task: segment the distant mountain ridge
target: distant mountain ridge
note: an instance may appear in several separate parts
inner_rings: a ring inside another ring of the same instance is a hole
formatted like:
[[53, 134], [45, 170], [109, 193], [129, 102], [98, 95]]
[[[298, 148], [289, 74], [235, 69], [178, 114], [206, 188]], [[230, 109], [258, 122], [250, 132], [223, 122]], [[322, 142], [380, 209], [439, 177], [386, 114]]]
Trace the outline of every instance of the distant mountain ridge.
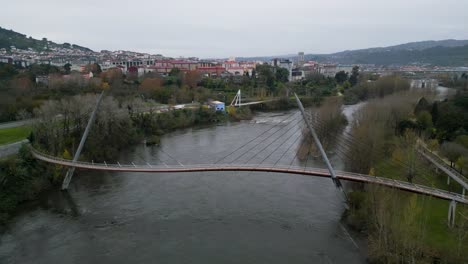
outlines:
[[[443, 66], [468, 66], [468, 40], [463, 40], [447, 39], [447, 40], [414, 42], [385, 47], [379, 47], [354, 50], [350, 50], [329, 54], [306, 54], [304, 59], [322, 62], [350, 64], [365, 64], [388, 65], [405, 65], [418, 63], [421, 64], [429, 64]], [[260, 57], [238, 58], [248, 60], [269, 60], [275, 58], [286, 58], [296, 60], [297, 56], [284, 55], [282, 56], [268, 56]]]
[[349, 53], [356, 52], [370, 52], [393, 51], [399, 51], [404, 50], [408, 51], [415, 50], [419, 50], [419, 51], [440, 46], [441, 47], [459, 47], [463, 46], [468, 45], [468, 40], [463, 40], [448, 39], [444, 40], [435, 41], [433, 40], [425, 41], [413, 42], [402, 44], [384, 47], [379, 47], [363, 49], [353, 50], [348, 50], [340, 52], [334, 53], [331, 55], [336, 55]]
[[0, 27], [0, 49], [3, 48], [10, 50], [12, 45], [17, 49], [26, 50], [30, 48], [36, 51], [45, 51], [51, 48], [63, 48], [74, 49], [84, 51], [92, 51], [91, 49], [74, 44], [66, 43], [60, 44], [44, 39], [40, 40], [32, 38], [20, 33]]
[[[330, 54], [306, 54], [304, 59], [327, 63], [356, 64], [395, 65], [422, 64], [428, 64], [442, 66], [468, 66], [468, 40], [464, 40], [446, 39], [447, 40], [412, 42], [398, 45], [354, 50], [347, 50]], [[32, 49], [39, 52], [48, 50], [52, 48], [63, 48], [91, 52], [91, 49], [74, 44], [67, 43], [59, 44], [46, 39], [38, 40], [20, 33], [0, 27], [0, 47], [10, 51], [12, 46], [22, 50]], [[279, 58], [291, 59], [296, 60], [297, 55], [288, 55], [249, 57], [239, 57], [238, 60], [244, 60], [251, 61], [260, 60], [264, 61]]]

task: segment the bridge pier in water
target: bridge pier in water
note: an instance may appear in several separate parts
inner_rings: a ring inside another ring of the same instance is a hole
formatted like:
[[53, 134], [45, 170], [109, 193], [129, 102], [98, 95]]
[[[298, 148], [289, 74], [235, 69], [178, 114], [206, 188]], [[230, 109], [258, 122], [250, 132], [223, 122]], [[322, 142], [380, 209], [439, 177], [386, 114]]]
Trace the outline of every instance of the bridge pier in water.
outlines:
[[[96, 103], [96, 105], [88, 121], [88, 123], [82, 137], [79, 145], [75, 153], [73, 158], [73, 162], [79, 161], [78, 160], [78, 159], [84, 146], [84, 144], [86, 140], [92, 125], [94, 122], [97, 112], [98, 109], [103, 97], [104, 93], [104, 91], [102, 91]], [[70, 167], [68, 170], [66, 175], [62, 184], [62, 190], [67, 190], [69, 186], [71, 180], [75, 169], [75, 167]]]

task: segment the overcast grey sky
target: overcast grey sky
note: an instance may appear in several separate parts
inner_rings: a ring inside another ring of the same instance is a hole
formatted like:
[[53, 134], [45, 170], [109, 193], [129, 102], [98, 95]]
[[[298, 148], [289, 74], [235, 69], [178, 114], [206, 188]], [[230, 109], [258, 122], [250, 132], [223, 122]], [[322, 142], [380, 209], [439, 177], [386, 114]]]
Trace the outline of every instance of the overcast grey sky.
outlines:
[[0, 26], [17, 31], [36, 38], [46, 37], [50, 40], [61, 43], [66, 42], [75, 43], [98, 51], [102, 49], [116, 50], [120, 49], [162, 54], [168, 56], [224, 57], [235, 56], [253, 56], [291, 54], [300, 51], [308, 53], [327, 53], [345, 50], [390, 45], [422, 40], [459, 39], [468, 39], [468, 0], [393, 0], [389, 1], [371, 0], [233, 0], [229, 1], [221, 0], [84, 0], [11, 0], [1, 3]]

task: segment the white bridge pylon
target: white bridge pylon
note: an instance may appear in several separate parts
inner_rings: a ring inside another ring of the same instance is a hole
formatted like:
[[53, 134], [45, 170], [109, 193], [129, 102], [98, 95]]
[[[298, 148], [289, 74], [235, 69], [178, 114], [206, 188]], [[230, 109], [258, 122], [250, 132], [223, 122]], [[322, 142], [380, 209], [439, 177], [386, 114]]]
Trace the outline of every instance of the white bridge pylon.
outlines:
[[261, 101], [256, 101], [252, 102], [242, 103], [241, 90], [239, 89], [232, 101], [230, 105], [231, 106], [237, 107], [251, 105], [259, 104], [267, 102], [275, 101], [276, 99], [265, 100]]
[[236, 96], [233, 99], [231, 103], [231, 106], [240, 106], [241, 104], [241, 90], [239, 89], [237, 93], [236, 92]]

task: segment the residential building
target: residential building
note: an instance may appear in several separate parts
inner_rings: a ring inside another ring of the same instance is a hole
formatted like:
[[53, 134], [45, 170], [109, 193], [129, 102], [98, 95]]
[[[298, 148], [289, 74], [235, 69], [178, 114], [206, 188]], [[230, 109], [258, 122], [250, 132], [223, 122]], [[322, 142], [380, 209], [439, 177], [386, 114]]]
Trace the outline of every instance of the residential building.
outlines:
[[299, 52], [298, 55], [298, 61], [297, 59], [298, 65], [299, 67], [303, 65], [304, 65], [305, 61], [305, 56], [304, 52]]
[[302, 70], [297, 69], [293, 69], [292, 73], [292, 77], [291, 81], [299, 81], [305, 79], [305, 72]]
[[288, 80], [291, 81], [292, 79], [293, 62], [291, 60], [287, 59], [280, 59], [276, 58], [271, 61], [271, 65], [275, 67], [278, 67], [287, 69], [289, 73]]

